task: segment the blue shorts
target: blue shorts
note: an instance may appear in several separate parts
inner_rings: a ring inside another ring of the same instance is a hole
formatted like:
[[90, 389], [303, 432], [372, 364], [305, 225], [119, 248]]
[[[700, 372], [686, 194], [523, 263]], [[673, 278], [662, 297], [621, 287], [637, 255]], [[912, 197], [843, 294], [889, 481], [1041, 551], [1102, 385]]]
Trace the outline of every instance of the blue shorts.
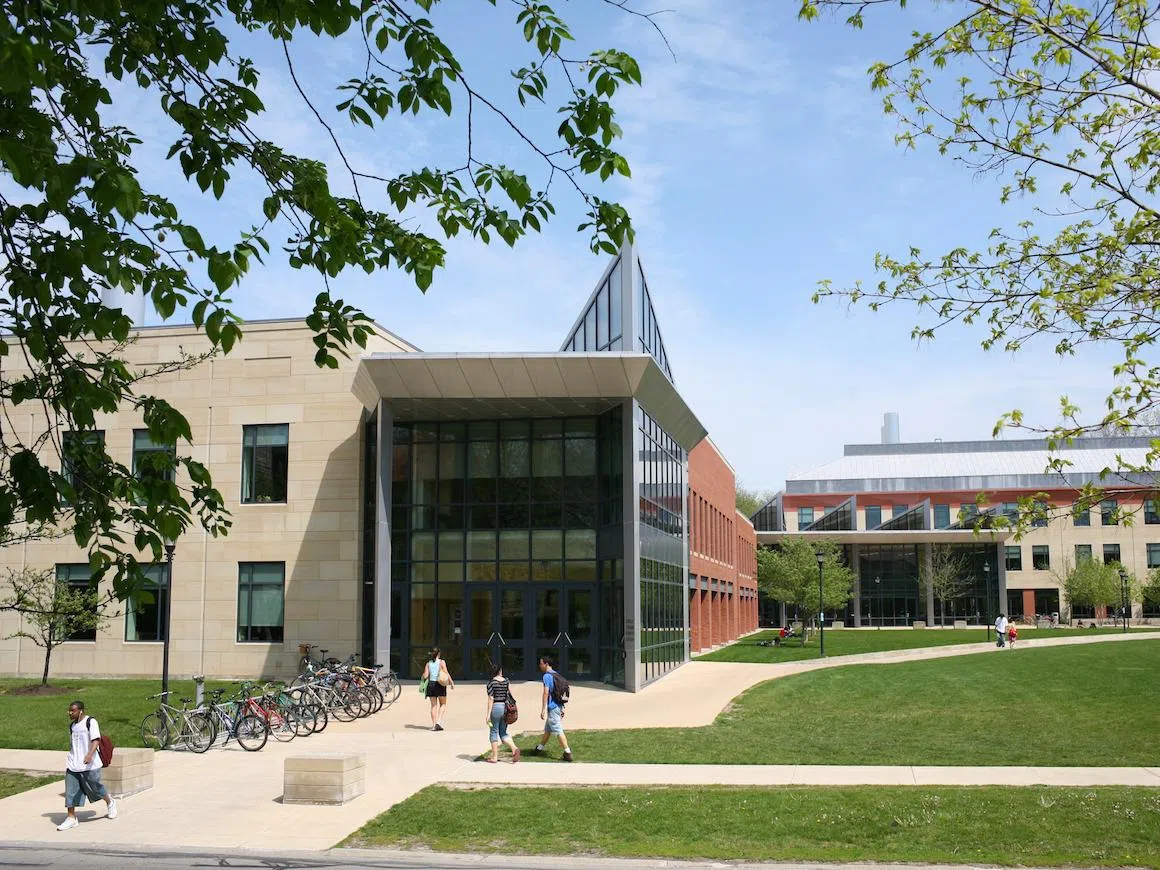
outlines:
[[84, 806], [86, 798], [93, 803], [104, 799], [108, 796], [108, 792], [101, 779], [101, 769], [87, 771], [76, 771], [66, 770], [65, 779], [65, 802], [66, 808], [72, 808]]
[[561, 735], [565, 733], [562, 722], [563, 712], [562, 708], [556, 707], [550, 707], [547, 712], [544, 728], [544, 733], [549, 733]]

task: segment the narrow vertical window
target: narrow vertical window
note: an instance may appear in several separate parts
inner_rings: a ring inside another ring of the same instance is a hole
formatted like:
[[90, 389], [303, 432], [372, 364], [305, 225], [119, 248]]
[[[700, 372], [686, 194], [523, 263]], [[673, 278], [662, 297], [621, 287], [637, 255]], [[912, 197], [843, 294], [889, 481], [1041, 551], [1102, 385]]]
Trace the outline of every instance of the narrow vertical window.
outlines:
[[285, 503], [287, 499], [288, 467], [288, 424], [244, 426], [243, 430], [242, 503]]

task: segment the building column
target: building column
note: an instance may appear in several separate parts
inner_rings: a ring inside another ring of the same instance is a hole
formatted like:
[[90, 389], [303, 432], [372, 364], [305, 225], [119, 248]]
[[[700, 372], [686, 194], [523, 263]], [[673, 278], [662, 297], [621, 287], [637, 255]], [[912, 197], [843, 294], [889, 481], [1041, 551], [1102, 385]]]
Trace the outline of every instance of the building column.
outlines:
[[1023, 611], [1025, 619], [1029, 616], [1033, 618], [1035, 614], [1035, 589], [1022, 589]]
[[861, 627], [861, 586], [860, 563], [860, 546], [857, 544], [851, 544], [851, 563], [850, 567], [854, 577], [854, 582], [852, 591], [854, 616], [853, 623], [854, 627]]
[[[392, 409], [387, 400], [380, 400], [378, 410], [376, 458], [377, 465], [376, 484], [376, 527], [375, 567], [373, 587], [364, 586], [364, 594], [374, 594], [374, 646], [376, 658], [374, 663], [390, 664], [391, 628], [391, 530], [390, 526], [392, 487], [393, 433], [394, 425]], [[401, 670], [406, 671], [406, 652], [400, 651], [403, 658]]]
[[933, 544], [927, 542], [922, 545], [923, 570], [928, 578], [925, 584], [926, 612], [926, 623], [928, 627], [934, 625], [935, 605], [933, 585], [929, 580], [933, 571]]

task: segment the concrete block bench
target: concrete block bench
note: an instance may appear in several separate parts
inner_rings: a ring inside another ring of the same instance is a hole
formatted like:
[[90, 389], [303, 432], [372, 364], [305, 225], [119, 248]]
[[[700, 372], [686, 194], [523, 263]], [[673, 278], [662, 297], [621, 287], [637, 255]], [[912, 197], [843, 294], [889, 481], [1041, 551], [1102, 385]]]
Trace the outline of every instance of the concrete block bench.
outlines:
[[964, 629], [968, 628], [966, 620], [959, 620], [957, 619], [953, 621], [953, 629]]
[[915, 629], [926, 629], [926, 622], [923, 620], [916, 620], [912, 622], [912, 627]]
[[153, 787], [154, 751], [149, 749], [115, 747], [110, 765], [102, 770], [102, 782], [113, 796], [118, 797], [132, 795]]
[[308, 804], [341, 805], [365, 793], [366, 785], [366, 755], [359, 753], [315, 753], [286, 757], [284, 764], [283, 804]]

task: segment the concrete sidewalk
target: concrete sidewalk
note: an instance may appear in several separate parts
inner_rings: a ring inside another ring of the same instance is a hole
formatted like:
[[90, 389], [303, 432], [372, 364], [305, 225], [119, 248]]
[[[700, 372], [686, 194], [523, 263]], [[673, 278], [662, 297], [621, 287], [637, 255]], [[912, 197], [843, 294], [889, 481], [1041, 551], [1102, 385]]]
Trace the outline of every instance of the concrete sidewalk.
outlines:
[[614, 764], [504, 763], [463, 768], [444, 782], [524, 786], [547, 785], [616, 786], [710, 785], [766, 787], [797, 785], [832, 786], [1035, 786], [1089, 787], [1114, 785], [1160, 787], [1160, 768], [966, 767], [781, 765], [712, 765]]
[[[1158, 769], [898, 768], [857, 767], [545, 764], [491, 765], [474, 760], [488, 748], [484, 717], [488, 706], [482, 684], [467, 684], [451, 690], [445, 732], [431, 732], [427, 701], [409, 684], [396, 703], [370, 719], [331, 724], [324, 733], [284, 744], [271, 740], [262, 752], [248, 754], [235, 745], [200, 755], [178, 752], [156, 753], [153, 789], [124, 800], [118, 820], [106, 821], [103, 806], [77, 811], [82, 825], [65, 833], [54, 829], [64, 816], [62, 781], [0, 801], [0, 842], [62, 842], [99, 846], [182, 846], [268, 850], [322, 850], [332, 846], [382, 812], [428, 785], [440, 782], [574, 785], [596, 784], [734, 784], [738, 785], [841, 784], [976, 785], [980, 784], [1133, 785], [1160, 786]], [[740, 692], [761, 681], [820, 668], [907, 661], [973, 654], [1019, 655], [981, 643], [777, 664], [691, 662], [636, 695], [596, 685], [575, 685], [567, 723], [573, 730], [708, 725]], [[283, 765], [286, 756], [314, 752], [360, 752], [368, 755], [367, 793], [343, 807], [282, 805]], [[0, 768], [62, 772], [65, 755], [63, 744], [60, 752], [0, 750]], [[538, 731], [541, 685], [533, 682], [513, 686], [522, 711], [515, 731]], [[1021, 643], [1021, 648], [1083, 643], [1160, 640], [1160, 634], [1069, 637]]]

